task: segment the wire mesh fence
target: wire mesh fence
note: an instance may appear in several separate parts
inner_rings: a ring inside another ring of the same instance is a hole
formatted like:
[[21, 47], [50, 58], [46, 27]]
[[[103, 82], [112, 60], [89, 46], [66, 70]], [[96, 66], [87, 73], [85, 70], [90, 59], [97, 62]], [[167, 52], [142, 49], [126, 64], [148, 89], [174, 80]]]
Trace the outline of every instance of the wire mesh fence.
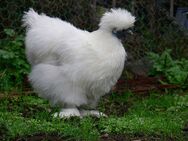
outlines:
[[[5, 29], [12, 29], [18, 34], [24, 34], [24, 29], [22, 26], [21, 19], [23, 15], [24, 11], [26, 11], [31, 7], [40, 13], [44, 13], [50, 16], [54, 17], [58, 17], [69, 22], [78, 27], [85, 30], [92, 31], [98, 29], [98, 23], [102, 14], [110, 8], [115, 7], [119, 7], [127, 9], [133, 13], [136, 17], [136, 22], [135, 26], [133, 30], [134, 34], [122, 39], [123, 44], [128, 52], [128, 59], [133, 65], [135, 61], [137, 67], [140, 60], [143, 64], [147, 52], [155, 52], [160, 53], [169, 48], [173, 50], [172, 52], [174, 57], [179, 58], [184, 57], [188, 58], [188, 7], [188, 0], [131, 0], [133, 1], [125, 0], [39, 0], [41, 1], [33, 0], [0, 0], [0, 40], [8, 38], [6, 33], [5, 35]], [[135, 68], [139, 71], [147, 66], [144, 65], [142, 68]], [[0, 49], [5, 48], [1, 44]]]
[[1, 0], [0, 13], [0, 17], [1, 23], [0, 28], [1, 38], [3, 29], [8, 28], [12, 28], [19, 32], [23, 32], [23, 28], [21, 26], [21, 19], [24, 12], [24, 11], [28, 11], [28, 9], [32, 7], [34, 9], [38, 12], [40, 13], [44, 13], [50, 16], [57, 17], [70, 22], [81, 28], [91, 29], [95, 26], [93, 18], [94, 18], [94, 10], [90, 1], [88, 0], [77, 0], [79, 1], [72, 0], [66, 1], [68, 0], [43, 0], [39, 1], [35, 0], [3, 0], [2, 2]]
[[43, 0], [39, 1], [33, 0], [4, 0], [0, 2], [0, 37], [3, 38], [5, 37], [3, 30], [9, 28], [13, 29], [21, 34], [23, 31], [21, 24], [21, 19], [24, 11], [27, 11], [31, 6], [40, 13], [43, 12], [50, 16], [57, 17], [72, 23], [79, 28], [84, 29], [91, 31], [97, 29], [97, 24], [101, 15], [107, 8], [116, 7], [122, 7], [127, 9], [131, 11], [137, 18], [137, 22], [135, 28], [134, 27], [135, 33], [132, 37], [124, 40], [127, 48], [136, 59], [141, 58], [148, 51], [156, 51], [160, 52], [166, 48], [171, 48], [175, 50], [174, 54], [177, 56], [187, 56], [187, 42], [186, 27], [180, 26], [177, 23], [182, 21], [178, 21], [173, 17], [169, 16], [175, 16], [179, 7], [184, 7], [188, 6], [188, 2], [184, 0], [177, 2], [172, 3], [173, 5], [173, 12], [170, 8], [170, 1], [152, 0], [135, 0], [131, 1], [125, 0], [77, 0], [79, 1], [71, 0]]

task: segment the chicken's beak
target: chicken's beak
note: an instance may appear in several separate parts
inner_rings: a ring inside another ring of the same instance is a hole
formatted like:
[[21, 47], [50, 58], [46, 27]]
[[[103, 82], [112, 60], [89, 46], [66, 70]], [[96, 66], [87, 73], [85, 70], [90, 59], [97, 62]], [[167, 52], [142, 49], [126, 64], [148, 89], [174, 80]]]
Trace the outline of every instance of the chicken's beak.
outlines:
[[126, 31], [128, 32], [126, 33], [133, 35], [133, 31], [130, 29]]

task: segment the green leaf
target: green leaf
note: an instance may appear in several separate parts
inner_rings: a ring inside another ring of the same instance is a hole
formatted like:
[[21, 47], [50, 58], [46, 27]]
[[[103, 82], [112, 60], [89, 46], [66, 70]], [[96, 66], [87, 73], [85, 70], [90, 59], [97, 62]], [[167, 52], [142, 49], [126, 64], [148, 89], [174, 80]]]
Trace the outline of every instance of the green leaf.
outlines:
[[5, 59], [10, 59], [14, 58], [14, 54], [11, 52], [5, 51], [7, 50], [1, 50], [0, 48], [0, 58]]
[[12, 29], [4, 29], [4, 31], [6, 34], [7, 35], [11, 37], [15, 36], [15, 31]]

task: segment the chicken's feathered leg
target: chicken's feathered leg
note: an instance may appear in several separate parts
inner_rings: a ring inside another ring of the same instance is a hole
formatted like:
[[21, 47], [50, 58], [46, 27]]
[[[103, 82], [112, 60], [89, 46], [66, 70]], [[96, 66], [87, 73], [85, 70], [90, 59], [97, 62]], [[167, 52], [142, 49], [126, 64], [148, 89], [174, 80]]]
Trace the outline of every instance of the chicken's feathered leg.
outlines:
[[76, 107], [74, 108], [65, 108], [61, 109], [61, 111], [54, 114], [54, 117], [64, 118], [68, 118], [78, 116], [76, 117], [81, 117], [81, 115], [78, 109]]
[[92, 116], [100, 118], [101, 117], [107, 117], [107, 115], [97, 110], [82, 110], [84, 109], [80, 110], [80, 113], [82, 117], [87, 116]]

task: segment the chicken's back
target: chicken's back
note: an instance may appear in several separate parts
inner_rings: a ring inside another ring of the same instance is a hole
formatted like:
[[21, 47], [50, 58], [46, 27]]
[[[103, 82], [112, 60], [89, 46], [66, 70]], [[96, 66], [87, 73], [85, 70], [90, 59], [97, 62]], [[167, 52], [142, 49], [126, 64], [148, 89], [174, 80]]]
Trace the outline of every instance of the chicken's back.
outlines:
[[44, 14], [38, 15], [40, 14], [36, 13], [33, 9], [30, 9], [23, 17], [23, 25], [27, 27], [27, 31], [25, 40], [26, 48], [26, 53], [28, 60], [29, 61], [31, 65], [36, 65], [40, 63], [44, 63], [57, 65], [59, 57], [59, 48], [66, 51], [68, 50], [67, 45], [67, 43], [72, 42], [76, 37], [76, 40], [80, 40], [78, 39], [83, 37], [86, 32], [79, 29], [73, 26], [73, 25], [58, 18], [53, 18], [49, 17]]

